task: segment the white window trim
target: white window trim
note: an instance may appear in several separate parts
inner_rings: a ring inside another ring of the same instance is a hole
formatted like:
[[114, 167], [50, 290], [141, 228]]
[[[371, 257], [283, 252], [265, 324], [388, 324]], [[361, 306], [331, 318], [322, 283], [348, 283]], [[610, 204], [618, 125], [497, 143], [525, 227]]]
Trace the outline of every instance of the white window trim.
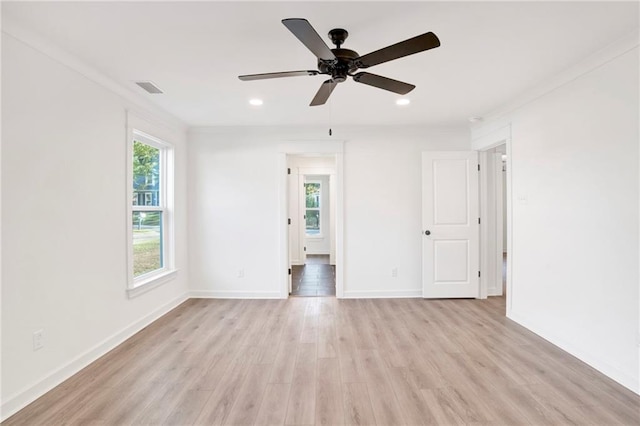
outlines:
[[[174, 148], [171, 144], [132, 127], [129, 127], [127, 133], [127, 189], [126, 193], [127, 219], [127, 273], [128, 277], [127, 284], [127, 294], [129, 298], [133, 298], [165, 283], [174, 278], [177, 272], [175, 268], [174, 207]], [[133, 234], [132, 223], [134, 211], [162, 211], [163, 225], [162, 240], [163, 254], [163, 267], [137, 277], [133, 277]], [[150, 145], [160, 150], [160, 199], [165, 201], [159, 206], [152, 206], [132, 205], [133, 193], [133, 148], [134, 140]]]
[[322, 211], [323, 205], [322, 198], [323, 194], [324, 186], [322, 181], [317, 179], [312, 179], [308, 180], [304, 180], [304, 184], [320, 184], [320, 190], [319, 207], [315, 208], [306, 208], [306, 187], [305, 185], [304, 194], [305, 198], [304, 199], [305, 217], [308, 210], [318, 210], [318, 216], [320, 219], [318, 224], [319, 228], [318, 234], [314, 234], [310, 235], [306, 233], [306, 219], [304, 229], [305, 233], [305, 238], [310, 239], [324, 239], [323, 231], [324, 231], [322, 224]]

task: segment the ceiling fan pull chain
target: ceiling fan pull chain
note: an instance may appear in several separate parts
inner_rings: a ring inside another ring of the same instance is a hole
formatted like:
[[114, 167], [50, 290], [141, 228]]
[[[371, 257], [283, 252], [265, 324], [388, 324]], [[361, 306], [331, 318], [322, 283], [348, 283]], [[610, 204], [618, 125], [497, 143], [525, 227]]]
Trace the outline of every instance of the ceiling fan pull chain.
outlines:
[[331, 129], [332, 123], [332, 102], [330, 99], [328, 107], [329, 111], [329, 136], [332, 136], [332, 127]]

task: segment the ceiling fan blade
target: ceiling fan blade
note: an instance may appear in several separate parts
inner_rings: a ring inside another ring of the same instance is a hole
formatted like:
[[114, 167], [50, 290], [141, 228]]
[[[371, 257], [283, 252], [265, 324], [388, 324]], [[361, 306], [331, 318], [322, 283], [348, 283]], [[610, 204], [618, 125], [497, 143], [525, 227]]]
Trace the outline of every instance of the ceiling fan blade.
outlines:
[[313, 99], [310, 104], [310, 106], [316, 106], [325, 104], [335, 87], [336, 87], [337, 83], [330, 79], [323, 82], [323, 83]]
[[393, 60], [434, 48], [439, 47], [441, 42], [433, 32], [429, 32], [398, 43], [397, 43], [362, 56], [355, 61], [359, 68], [365, 68]]
[[403, 95], [408, 93], [417, 86], [413, 85], [378, 75], [365, 72], [361, 72], [354, 75], [353, 76], [354, 81], [376, 87]]
[[281, 72], [267, 73], [246, 75], [242, 75], [238, 77], [240, 80], [245, 81], [257, 80], [277, 78], [285, 77], [306, 76], [312, 76], [320, 74], [318, 71], [312, 70], [306, 70], [304, 71], [297, 71]]
[[282, 22], [303, 44], [318, 58], [327, 60], [336, 59], [334, 54], [306, 19], [294, 18], [283, 19]]

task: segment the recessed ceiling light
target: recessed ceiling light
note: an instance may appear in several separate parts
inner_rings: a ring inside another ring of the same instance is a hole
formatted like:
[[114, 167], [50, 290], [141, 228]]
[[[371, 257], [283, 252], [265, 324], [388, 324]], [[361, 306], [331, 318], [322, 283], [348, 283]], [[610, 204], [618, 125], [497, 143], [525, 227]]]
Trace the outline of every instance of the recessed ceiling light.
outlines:
[[410, 104], [410, 99], [406, 98], [403, 98], [396, 100], [396, 104], [400, 106], [405, 106]]
[[469, 119], [468, 119], [470, 123], [477, 123], [482, 121], [483, 119], [482, 117], [476, 116], [471, 116], [473, 117], [469, 117]]
[[261, 99], [254, 98], [249, 100], [249, 103], [254, 106], [259, 106], [263, 105], [263, 100]]

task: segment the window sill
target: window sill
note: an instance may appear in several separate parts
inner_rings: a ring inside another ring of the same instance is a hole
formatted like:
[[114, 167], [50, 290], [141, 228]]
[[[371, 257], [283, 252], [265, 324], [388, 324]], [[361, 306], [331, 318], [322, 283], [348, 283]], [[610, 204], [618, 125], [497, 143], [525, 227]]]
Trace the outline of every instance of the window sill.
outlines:
[[322, 234], [306, 235], [305, 233], [305, 238], [310, 239], [324, 239], [324, 236]]
[[148, 278], [135, 283], [135, 287], [129, 288], [127, 290], [127, 295], [129, 299], [134, 298], [170, 281], [176, 276], [178, 271], [177, 269], [172, 269], [152, 276]]

